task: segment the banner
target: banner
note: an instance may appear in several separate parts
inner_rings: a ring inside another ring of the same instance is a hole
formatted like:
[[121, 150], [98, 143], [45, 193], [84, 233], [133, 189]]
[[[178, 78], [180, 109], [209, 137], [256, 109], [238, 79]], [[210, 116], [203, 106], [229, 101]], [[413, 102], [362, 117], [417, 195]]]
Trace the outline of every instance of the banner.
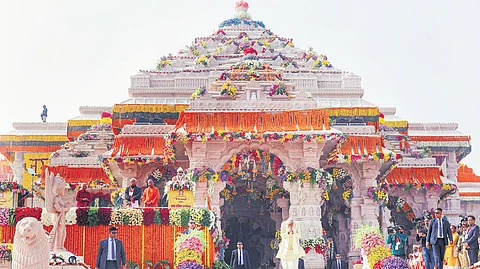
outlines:
[[178, 208], [193, 207], [194, 205], [194, 198], [193, 191], [187, 190], [170, 190], [168, 193], [168, 207], [171, 208]]
[[12, 192], [7, 190], [8, 191], [0, 192], [0, 208], [12, 208], [13, 206], [13, 194]]

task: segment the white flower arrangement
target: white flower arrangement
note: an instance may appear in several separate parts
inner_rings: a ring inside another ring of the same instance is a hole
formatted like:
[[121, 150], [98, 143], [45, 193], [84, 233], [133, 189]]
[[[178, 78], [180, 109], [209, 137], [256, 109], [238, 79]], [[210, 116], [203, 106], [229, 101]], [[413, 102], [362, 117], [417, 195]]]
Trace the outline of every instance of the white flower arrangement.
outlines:
[[204, 215], [204, 210], [196, 208], [193, 208], [190, 212], [190, 218], [194, 220], [197, 223], [201, 223], [203, 219]]
[[45, 226], [49, 226], [53, 225], [51, 214], [44, 208], [43, 210], [42, 208], [41, 223]]
[[190, 190], [194, 192], [195, 192], [196, 183], [190, 180], [182, 180], [178, 181], [168, 181], [165, 186], [165, 192], [163, 193], [167, 194], [169, 190]]
[[67, 212], [66, 217], [66, 224], [69, 225], [73, 225], [77, 224], [77, 219], [76, 210], [77, 208], [75, 207], [73, 207]]
[[181, 226], [181, 209], [173, 209], [168, 213], [170, 213], [169, 218], [170, 225], [175, 226]]
[[[66, 214], [66, 224], [69, 225], [73, 225], [77, 223], [76, 207], [72, 207]], [[50, 213], [45, 209], [42, 210], [41, 223], [45, 226], [49, 226], [53, 225], [52, 216], [52, 214]]]
[[141, 226], [143, 223], [143, 216], [142, 212], [138, 209], [132, 208], [124, 208], [126, 209], [121, 208], [123, 209], [113, 209], [111, 215], [111, 225], [122, 225], [137, 226]]

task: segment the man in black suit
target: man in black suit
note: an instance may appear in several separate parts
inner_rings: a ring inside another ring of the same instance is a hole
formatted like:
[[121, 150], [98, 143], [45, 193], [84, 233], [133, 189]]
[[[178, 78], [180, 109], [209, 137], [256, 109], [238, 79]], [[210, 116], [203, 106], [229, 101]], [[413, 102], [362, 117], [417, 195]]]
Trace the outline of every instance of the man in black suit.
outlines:
[[427, 248], [433, 247], [433, 251], [434, 261], [437, 269], [443, 269], [443, 263], [445, 252], [446, 246], [450, 244], [453, 240], [452, 233], [450, 228], [450, 224], [447, 220], [443, 218], [443, 213], [441, 208], [437, 208], [435, 211], [435, 219], [431, 220], [430, 223], [427, 234], [426, 243]]
[[332, 263], [328, 269], [347, 269], [347, 264], [343, 261], [342, 260], [341, 254], [337, 253], [335, 262]]
[[100, 241], [96, 263], [96, 269], [126, 269], [126, 256], [124, 248], [122, 241], [117, 239], [118, 229], [115, 227], [110, 227], [109, 232], [110, 230], [109, 238]]
[[243, 243], [238, 241], [237, 245], [237, 249], [233, 250], [232, 252], [230, 266], [233, 269], [251, 269], [251, 266], [249, 256], [247, 251], [243, 249]]
[[469, 215], [471, 216], [468, 216], [468, 224], [469, 226], [466, 233], [466, 237], [464, 245], [467, 250], [470, 261], [470, 267], [478, 261], [479, 243], [478, 245], [479, 231], [480, 229], [478, 225], [475, 224], [475, 218], [473, 215]]
[[305, 269], [304, 265], [304, 261], [303, 258], [299, 258], [298, 261], [298, 269]]

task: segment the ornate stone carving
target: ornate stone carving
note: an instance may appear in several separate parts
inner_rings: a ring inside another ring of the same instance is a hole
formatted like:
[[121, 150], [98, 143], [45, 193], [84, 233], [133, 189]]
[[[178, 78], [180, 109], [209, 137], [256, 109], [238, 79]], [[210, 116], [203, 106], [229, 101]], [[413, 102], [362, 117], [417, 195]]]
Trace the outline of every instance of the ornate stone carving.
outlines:
[[66, 251], [64, 245], [66, 237], [66, 213], [69, 211], [70, 207], [66, 205], [63, 199], [65, 195], [65, 188], [66, 184], [64, 179], [51, 173], [49, 174], [47, 168], [46, 177], [46, 195], [45, 204], [48, 212], [52, 214], [53, 229], [50, 233], [50, 249], [56, 251]]
[[26, 217], [17, 223], [15, 232], [14, 241], [15, 242], [12, 253], [12, 269], [45, 269], [49, 268], [49, 261], [50, 257], [47, 237], [43, 229], [43, 225], [37, 219], [30, 217]]

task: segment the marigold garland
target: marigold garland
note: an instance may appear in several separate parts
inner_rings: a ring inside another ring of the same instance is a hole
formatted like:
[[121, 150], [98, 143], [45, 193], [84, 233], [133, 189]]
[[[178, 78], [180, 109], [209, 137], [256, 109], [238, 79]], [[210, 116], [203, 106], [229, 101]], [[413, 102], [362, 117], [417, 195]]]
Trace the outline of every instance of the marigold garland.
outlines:
[[330, 130], [330, 123], [327, 112], [322, 109], [312, 109], [308, 110], [297, 110], [277, 112], [218, 112], [208, 113], [184, 111], [180, 115], [175, 128], [177, 130], [182, 127], [188, 132], [197, 133], [202, 132], [225, 131], [231, 131], [235, 132], [239, 131], [255, 133], [272, 132], [295, 131]]

